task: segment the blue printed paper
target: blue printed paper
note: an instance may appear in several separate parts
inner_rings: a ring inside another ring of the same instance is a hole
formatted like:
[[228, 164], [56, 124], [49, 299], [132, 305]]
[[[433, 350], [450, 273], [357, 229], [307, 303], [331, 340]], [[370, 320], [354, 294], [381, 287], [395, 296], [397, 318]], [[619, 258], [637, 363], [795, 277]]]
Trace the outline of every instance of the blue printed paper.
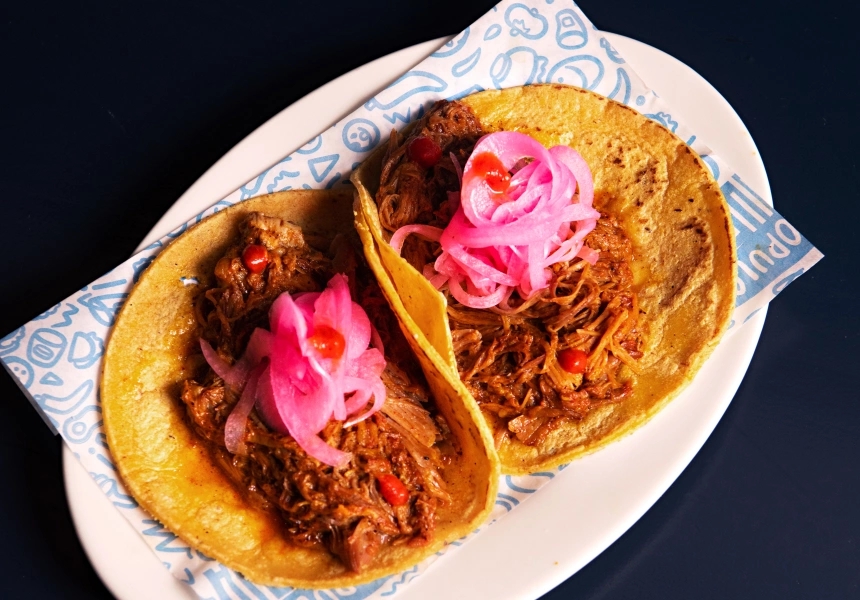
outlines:
[[[737, 327], [823, 256], [699, 138], [637, 75], [573, 2], [546, 0], [506, 1], [500, 4], [342, 120], [221, 201], [62, 302], [0, 340], [0, 360], [49, 425], [59, 433], [110, 500], [140, 534], [174, 576], [191, 586], [201, 598], [311, 599], [316, 598], [361, 599], [391, 597], [427, 568], [429, 563], [459, 547], [460, 541], [406, 572], [353, 588], [313, 592], [300, 590], [259, 587], [189, 547], [145, 513], [122, 486], [104, 438], [97, 382], [106, 340], [117, 313], [139, 275], [165, 245], [199, 220], [243, 199], [280, 190], [326, 188], [347, 183], [350, 174], [389, 133], [421, 117], [426, 107], [438, 99], [455, 99], [478, 91], [536, 83], [562, 83], [583, 87], [623, 103], [659, 122], [692, 145], [711, 169], [729, 204], [738, 243], [737, 303], [732, 326]], [[556, 476], [557, 471], [502, 479], [491, 522], [503, 516]]]

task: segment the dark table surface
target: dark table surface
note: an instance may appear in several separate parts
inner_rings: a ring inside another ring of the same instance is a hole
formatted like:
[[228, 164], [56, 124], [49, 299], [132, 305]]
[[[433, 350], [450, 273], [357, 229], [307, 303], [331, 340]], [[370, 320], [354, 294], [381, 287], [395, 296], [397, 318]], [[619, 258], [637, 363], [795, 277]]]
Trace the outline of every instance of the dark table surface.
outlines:
[[[858, 178], [856, 140], [860, 139], [857, 59], [860, 55], [856, 22], [838, 0], [805, 3], [731, 0], [722, 3], [581, 0], [580, 6], [599, 28], [649, 43], [690, 65], [722, 93], [746, 123], [762, 155], [778, 210], [824, 252], [827, 257], [772, 302], [755, 356], [730, 408], [699, 454], [656, 505], [609, 549], [545, 598], [860, 598], [860, 395], [852, 385], [860, 357], [857, 268]], [[470, 0], [327, 2], [173, 2], [152, 3], [9, 2], [0, 9], [0, 207], [0, 336], [8, 333], [121, 262], [177, 198], [224, 153], [270, 117], [325, 82], [371, 60], [415, 43], [458, 32], [493, 5]], [[63, 487], [60, 438], [54, 438], [9, 377], [1, 375], [0, 390], [4, 411], [0, 439], [0, 526], [3, 535], [0, 598], [109, 598], [76, 538]], [[512, 548], [513, 560], [529, 558]]]

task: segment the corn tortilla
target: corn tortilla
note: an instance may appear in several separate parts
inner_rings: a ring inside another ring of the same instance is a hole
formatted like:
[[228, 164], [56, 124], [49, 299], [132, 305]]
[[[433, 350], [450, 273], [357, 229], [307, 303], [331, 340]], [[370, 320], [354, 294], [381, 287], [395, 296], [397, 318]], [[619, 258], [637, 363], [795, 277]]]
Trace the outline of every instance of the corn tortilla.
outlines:
[[107, 347], [101, 384], [101, 399], [107, 440], [122, 480], [141, 506], [191, 546], [262, 585], [329, 588], [352, 586], [405, 570], [450, 542], [470, 533], [484, 521], [494, 503], [500, 467], [477, 406], [457, 379], [438, 371], [423, 352], [419, 357], [432, 393], [461, 450], [443, 473], [453, 503], [439, 509], [434, 541], [424, 547], [384, 546], [371, 566], [357, 575], [325, 550], [291, 546], [280, 533], [282, 526], [276, 515], [253, 507], [217, 466], [204, 443], [188, 427], [179, 397], [181, 385], [201, 364], [193, 307], [197, 286], [185, 286], [180, 278], [195, 277], [204, 289], [212, 283], [214, 264], [234, 241], [239, 225], [251, 211], [281, 217], [301, 226], [307, 238], [318, 235], [327, 239], [353, 230], [352, 191], [284, 191], [242, 202], [200, 222], [170, 244], [144, 272], [120, 312]]
[[[590, 166], [594, 180], [596, 207], [615, 216], [634, 246], [634, 283], [647, 328], [639, 375], [635, 376], [632, 396], [619, 403], [597, 407], [579, 422], [569, 419], [536, 446], [528, 446], [509, 436], [498, 449], [504, 472], [519, 474], [549, 469], [593, 451], [639, 427], [659, 411], [687, 385], [716, 346], [728, 326], [734, 305], [736, 249], [729, 211], [721, 191], [699, 156], [668, 129], [626, 106], [584, 89], [558, 85], [536, 85], [478, 93], [459, 100], [471, 108], [485, 131], [517, 131], [531, 135], [547, 147], [565, 143], [579, 152]], [[390, 248], [374, 201], [385, 149], [381, 148], [353, 174], [360, 206], [359, 220], [373, 235], [365, 239], [365, 254], [378, 256], [376, 278], [390, 281], [414, 323], [413, 333], [424, 344], [435, 349], [439, 368], [457, 374], [444, 296]]]

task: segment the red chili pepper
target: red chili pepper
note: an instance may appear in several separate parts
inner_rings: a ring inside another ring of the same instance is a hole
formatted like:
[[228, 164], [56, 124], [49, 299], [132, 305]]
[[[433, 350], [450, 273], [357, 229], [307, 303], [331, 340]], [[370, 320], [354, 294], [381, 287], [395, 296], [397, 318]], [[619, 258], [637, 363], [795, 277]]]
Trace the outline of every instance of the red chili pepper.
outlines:
[[344, 353], [345, 347], [345, 341], [344, 337], [340, 332], [333, 328], [325, 325], [315, 327], [314, 333], [308, 340], [311, 344], [323, 358], [334, 359], [340, 359]]
[[420, 136], [413, 139], [407, 147], [407, 151], [409, 158], [424, 168], [429, 168], [437, 164], [441, 158], [442, 152], [440, 147], [436, 142], [429, 138], [424, 136]]
[[399, 478], [391, 474], [385, 474], [377, 477], [380, 491], [384, 499], [391, 505], [395, 507], [405, 505], [409, 499], [409, 492], [407, 488]]
[[560, 365], [563, 369], [573, 374], [579, 374], [585, 372], [587, 365], [587, 355], [583, 350], [579, 349], [569, 348], [558, 353], [557, 358]]
[[252, 273], [258, 274], [263, 272], [267, 266], [268, 260], [267, 250], [264, 246], [255, 244], [249, 244], [242, 253], [242, 260], [247, 269]]
[[506, 192], [510, 185], [511, 175], [497, 156], [488, 152], [484, 152], [473, 157], [471, 165], [472, 171], [478, 176], [483, 178], [494, 192], [500, 194]]

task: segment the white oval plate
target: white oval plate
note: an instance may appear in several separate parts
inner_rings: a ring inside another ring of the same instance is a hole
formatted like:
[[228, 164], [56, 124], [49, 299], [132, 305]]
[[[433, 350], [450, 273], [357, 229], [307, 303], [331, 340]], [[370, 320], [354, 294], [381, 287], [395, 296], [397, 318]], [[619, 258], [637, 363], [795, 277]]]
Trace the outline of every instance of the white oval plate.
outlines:
[[[577, 461], [533, 497], [455, 552], [456, 558], [444, 557], [398, 593], [398, 599], [471, 597], [535, 599], [579, 570], [631, 527], [668, 488], [697, 453], [725, 411], [746, 372], [766, 317], [764, 309], [721, 344], [690, 387], [645, 427], [593, 455]], [[442, 38], [407, 48], [367, 64], [323, 86], [281, 112], [242, 141], [214, 165], [167, 212], [140, 246], [147, 245], [236, 189], [329, 126], [445, 42]], [[174, 579], [102, 492], [68, 449], [64, 449], [64, 471], [68, 500], [79, 537], [91, 561], [107, 587], [121, 600], [196, 598], [191, 589]], [[749, 132], [726, 100], [695, 71], [663, 52], [629, 38], [605, 34], [637, 72], [707, 143], [772, 204], [765, 170]], [[510, 546], [525, 551], [526, 560], [510, 561]]]

